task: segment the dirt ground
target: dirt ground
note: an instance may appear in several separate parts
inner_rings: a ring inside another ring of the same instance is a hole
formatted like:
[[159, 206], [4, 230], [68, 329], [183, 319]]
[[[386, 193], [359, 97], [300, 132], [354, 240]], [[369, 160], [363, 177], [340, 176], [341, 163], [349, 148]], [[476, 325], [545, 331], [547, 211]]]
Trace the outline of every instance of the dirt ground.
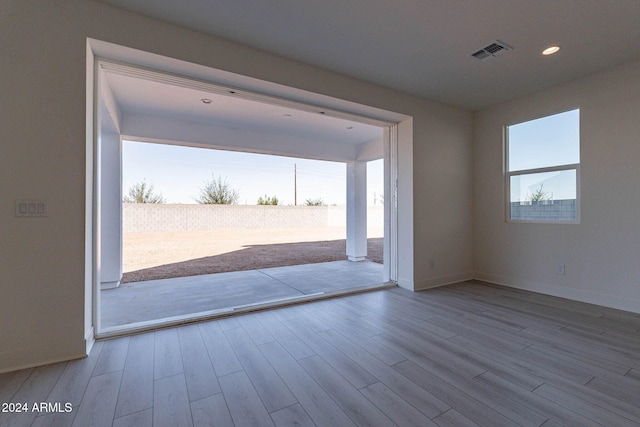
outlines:
[[[121, 283], [196, 275], [323, 262], [347, 259], [346, 254], [346, 230], [341, 227], [328, 228], [262, 229], [246, 229], [170, 232], [151, 232], [123, 233], [123, 266], [124, 276]], [[382, 263], [382, 229], [368, 229], [368, 259]]]

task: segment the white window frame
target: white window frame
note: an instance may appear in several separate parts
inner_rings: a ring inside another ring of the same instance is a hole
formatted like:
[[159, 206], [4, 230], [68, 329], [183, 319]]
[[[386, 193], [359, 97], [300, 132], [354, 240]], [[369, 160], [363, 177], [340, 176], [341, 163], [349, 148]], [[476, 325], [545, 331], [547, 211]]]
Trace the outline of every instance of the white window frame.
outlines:
[[[509, 127], [535, 120], [553, 116], [562, 113], [576, 110], [580, 111], [580, 108], [573, 108], [568, 110], [550, 114], [531, 119], [524, 120], [519, 122], [503, 126], [504, 157], [505, 195], [505, 222], [522, 223], [549, 224], [580, 224], [580, 163], [576, 163], [549, 167], [534, 168], [530, 169], [514, 171], [509, 171]], [[525, 175], [529, 175], [541, 173], [563, 171], [568, 171], [574, 169], [576, 176], [576, 211], [574, 220], [516, 219], [511, 219], [511, 183], [512, 177]], [[579, 145], [578, 149], [580, 152], [581, 146], [581, 141], [579, 138]], [[581, 126], [579, 121], [578, 126]]]

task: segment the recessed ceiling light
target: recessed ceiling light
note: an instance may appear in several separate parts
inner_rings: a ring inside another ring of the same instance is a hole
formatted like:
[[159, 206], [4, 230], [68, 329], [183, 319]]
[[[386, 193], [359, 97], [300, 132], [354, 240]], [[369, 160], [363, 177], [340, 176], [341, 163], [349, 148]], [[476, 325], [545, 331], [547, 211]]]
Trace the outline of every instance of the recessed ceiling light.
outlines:
[[211, 104], [212, 100], [211, 102], [211, 99], [208, 99], [204, 98], [206, 99], [201, 99], [201, 102], [205, 104]]
[[542, 51], [542, 54], [546, 56], [549, 55], [551, 55], [558, 52], [560, 50], [560, 46], [550, 46]]

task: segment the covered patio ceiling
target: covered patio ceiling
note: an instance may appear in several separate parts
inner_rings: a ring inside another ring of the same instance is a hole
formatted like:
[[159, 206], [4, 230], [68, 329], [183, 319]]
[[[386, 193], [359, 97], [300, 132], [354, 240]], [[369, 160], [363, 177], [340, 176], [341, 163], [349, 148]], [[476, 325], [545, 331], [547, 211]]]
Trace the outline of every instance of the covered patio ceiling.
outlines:
[[337, 161], [370, 160], [383, 157], [382, 136], [382, 123], [348, 114], [274, 98], [174, 75], [107, 63], [102, 67], [101, 104], [103, 114], [102, 129], [118, 132], [124, 138], [167, 143]]

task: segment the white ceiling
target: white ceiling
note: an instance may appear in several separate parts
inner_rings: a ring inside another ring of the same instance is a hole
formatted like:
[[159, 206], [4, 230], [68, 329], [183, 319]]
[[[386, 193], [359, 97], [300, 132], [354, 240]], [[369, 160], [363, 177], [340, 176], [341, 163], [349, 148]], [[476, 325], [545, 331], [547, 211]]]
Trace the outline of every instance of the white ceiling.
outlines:
[[[417, 95], [431, 100], [475, 110], [640, 58], [640, 1], [632, 0], [293, 0], [99, 0], [108, 4], [270, 52], [302, 62]], [[502, 56], [483, 62], [469, 56], [497, 38], [515, 48]], [[558, 43], [563, 49], [556, 55], [544, 58], [540, 53], [542, 48]]]

